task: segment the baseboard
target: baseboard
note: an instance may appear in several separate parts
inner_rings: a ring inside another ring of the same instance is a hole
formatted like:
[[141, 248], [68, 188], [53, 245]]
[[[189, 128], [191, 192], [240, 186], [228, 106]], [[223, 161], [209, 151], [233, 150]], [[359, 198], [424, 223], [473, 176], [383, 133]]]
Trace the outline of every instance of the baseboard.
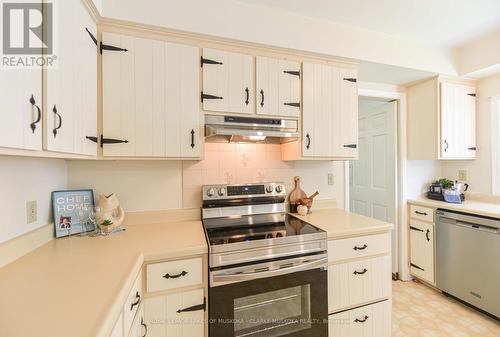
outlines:
[[54, 224], [49, 224], [24, 234], [1, 244], [0, 245], [0, 268], [12, 262], [36, 249], [54, 239]]

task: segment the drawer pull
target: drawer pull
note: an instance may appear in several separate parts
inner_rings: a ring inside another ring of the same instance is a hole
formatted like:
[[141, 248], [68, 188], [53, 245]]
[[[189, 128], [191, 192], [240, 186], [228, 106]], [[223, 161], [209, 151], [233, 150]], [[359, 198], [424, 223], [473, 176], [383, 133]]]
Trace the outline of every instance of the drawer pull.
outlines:
[[163, 278], [170, 279], [168, 278], [175, 279], [181, 277], [182, 277], [188, 274], [188, 272], [187, 271], [183, 271], [180, 273], [175, 275], [171, 275], [168, 273], [163, 276]]
[[184, 312], [190, 312], [202, 310], [205, 311], [206, 309], [206, 297], [205, 299], [204, 297], [203, 304], [201, 304], [189, 307], [184, 309], [180, 309], [176, 311], [178, 314]]
[[370, 316], [365, 315], [363, 319], [358, 319], [358, 318], [353, 321], [357, 323], [362, 323], [366, 322], [369, 317]]
[[368, 247], [365, 243], [363, 246], [359, 247], [360, 246], [355, 246], [353, 249], [357, 251], [358, 250], [363, 250], [367, 248]]
[[416, 214], [425, 216], [429, 215], [425, 212], [415, 211]]
[[131, 304], [130, 311], [132, 311], [133, 310], [135, 306], [139, 305], [141, 298], [141, 297], [138, 291], [136, 293], [136, 300], [135, 302]]
[[360, 272], [356, 270], [352, 273], [355, 275], [361, 275], [365, 274], [368, 270], [365, 268]]
[[145, 324], [144, 319], [145, 318], [141, 317], [141, 326], [144, 327], [144, 335], [143, 333], [142, 337], [146, 337], [148, 332], [148, 327], [146, 323]]

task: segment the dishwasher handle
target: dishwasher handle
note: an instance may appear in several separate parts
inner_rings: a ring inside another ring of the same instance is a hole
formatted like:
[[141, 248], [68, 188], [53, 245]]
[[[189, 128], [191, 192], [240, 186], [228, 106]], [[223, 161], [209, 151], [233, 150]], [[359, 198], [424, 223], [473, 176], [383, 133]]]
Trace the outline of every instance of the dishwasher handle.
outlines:
[[499, 229], [497, 228], [482, 225], [468, 222], [460, 221], [456, 221], [456, 225], [459, 226], [466, 227], [475, 230], [486, 232], [493, 234], [499, 234]]

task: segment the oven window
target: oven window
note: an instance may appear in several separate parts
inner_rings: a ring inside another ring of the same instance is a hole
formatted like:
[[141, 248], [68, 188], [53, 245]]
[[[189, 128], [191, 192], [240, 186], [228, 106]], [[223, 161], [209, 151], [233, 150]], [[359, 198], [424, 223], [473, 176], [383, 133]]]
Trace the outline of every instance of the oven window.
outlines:
[[234, 337], [241, 337], [246, 336], [253, 337], [270, 337], [279, 336], [292, 333], [311, 328], [310, 285], [308, 284], [258, 294], [234, 299]]

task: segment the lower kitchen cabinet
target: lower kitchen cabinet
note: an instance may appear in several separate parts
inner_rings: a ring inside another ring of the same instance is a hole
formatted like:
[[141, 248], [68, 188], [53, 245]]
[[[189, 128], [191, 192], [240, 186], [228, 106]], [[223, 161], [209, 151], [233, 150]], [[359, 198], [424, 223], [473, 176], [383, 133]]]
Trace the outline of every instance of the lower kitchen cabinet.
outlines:
[[147, 326], [147, 337], [203, 337], [205, 334], [205, 318], [206, 300], [203, 289], [183, 292], [147, 298], [144, 304], [144, 319]]
[[424, 222], [412, 219], [410, 221], [410, 270], [411, 274], [416, 276], [419, 278], [432, 284], [435, 284], [434, 275], [434, 225], [431, 223]]
[[139, 308], [129, 333], [129, 337], [144, 337], [149, 336], [148, 331], [148, 326], [145, 321], [144, 314], [144, 307], [142, 304], [140, 308]]
[[329, 286], [328, 291], [328, 300], [329, 312], [333, 312], [383, 298], [389, 298], [391, 295], [391, 280], [389, 276], [391, 273], [391, 265], [390, 256], [385, 256], [377, 257], [338, 264], [330, 265], [328, 271]]
[[392, 303], [390, 299], [377, 303], [334, 314], [329, 316], [329, 337], [391, 337], [391, 325]]

